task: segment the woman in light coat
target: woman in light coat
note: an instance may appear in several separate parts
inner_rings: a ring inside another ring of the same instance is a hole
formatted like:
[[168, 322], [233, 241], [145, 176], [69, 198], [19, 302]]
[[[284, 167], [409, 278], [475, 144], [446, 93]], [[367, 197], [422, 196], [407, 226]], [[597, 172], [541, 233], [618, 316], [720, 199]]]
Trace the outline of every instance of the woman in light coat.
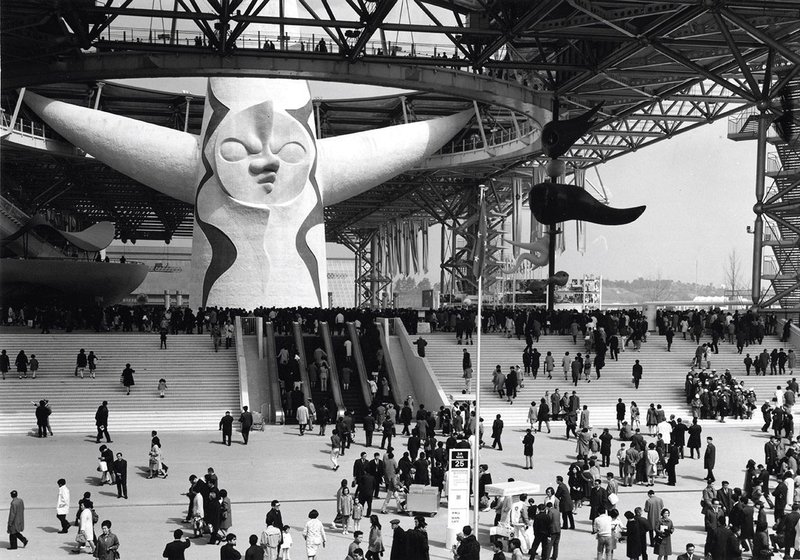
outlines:
[[306, 553], [309, 560], [314, 560], [318, 553], [320, 546], [326, 547], [326, 536], [323, 524], [318, 518], [319, 514], [315, 508], [309, 512], [308, 519], [302, 532], [306, 546]]
[[86, 539], [86, 543], [83, 545], [79, 544], [75, 552], [81, 552], [83, 546], [88, 546], [92, 555], [94, 555], [95, 549], [94, 539], [93, 504], [90, 500], [85, 499], [83, 502], [83, 508], [79, 515], [78, 528], [79, 535], [82, 531]]
[[149, 474], [147, 478], [151, 479], [162, 474], [166, 475], [162, 469], [162, 456], [160, 447], [156, 444], [153, 444], [149, 453]]

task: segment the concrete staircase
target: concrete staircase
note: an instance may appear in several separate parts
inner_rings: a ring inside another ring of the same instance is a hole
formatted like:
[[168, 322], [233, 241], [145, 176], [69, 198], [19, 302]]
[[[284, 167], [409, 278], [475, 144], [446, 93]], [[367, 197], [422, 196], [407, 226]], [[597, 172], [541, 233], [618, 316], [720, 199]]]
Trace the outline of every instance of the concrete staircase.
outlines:
[[[609, 427], [616, 430], [615, 404], [620, 397], [627, 407], [635, 400], [640, 409], [643, 427], [646, 409], [650, 403], [661, 404], [667, 415], [674, 414], [685, 419], [690, 417], [690, 411], [684, 400], [683, 391], [685, 375], [689, 371], [696, 344], [677, 335], [670, 352], [666, 352], [666, 338], [651, 333], [639, 352], [633, 351], [631, 343], [626, 352], [620, 352], [619, 361], [607, 360], [599, 381], [593, 371], [591, 383], [581, 380], [575, 388], [570, 377], [568, 382], [564, 381], [561, 359], [567, 350], [571, 356], [583, 351], [582, 340], [575, 346], [570, 336], [544, 335], [535, 346], [544, 357], [547, 351], [552, 351], [556, 363], [553, 379], [547, 380], [541, 367], [537, 380], [527, 377], [512, 406], [492, 392], [491, 373], [499, 363], [506, 374], [510, 365], [521, 365], [525, 341], [496, 334], [482, 335], [481, 370], [481, 415], [488, 430], [496, 414], [501, 414], [506, 427], [521, 428], [527, 426], [527, 413], [531, 400], [539, 401], [547, 390], [551, 395], [557, 387], [562, 392], [575, 390], [581, 399], [581, 405], [588, 404], [592, 426], [596, 428]], [[453, 333], [424, 335], [428, 343], [426, 357], [446, 393], [458, 397], [464, 386], [461, 367], [463, 346], [458, 346]], [[766, 399], [771, 399], [778, 383], [783, 386], [792, 375], [746, 377], [743, 362], [744, 354], [737, 354], [736, 347], [725, 342], [719, 345], [719, 354], [712, 355], [711, 367], [721, 373], [728, 367], [737, 379], [744, 379], [746, 387], [755, 388], [759, 405]], [[775, 335], [765, 338], [763, 345], [746, 347], [744, 351], [754, 357], [765, 347], [768, 351], [784, 346]], [[639, 359], [644, 369], [643, 379], [637, 391], [632, 384], [631, 369], [635, 359]], [[466, 347], [471, 355], [474, 368], [477, 364], [477, 343]], [[761, 415], [757, 409], [750, 424], [760, 423]], [[726, 424], [735, 426], [743, 422], [730, 420]], [[557, 429], [563, 433], [563, 422], [558, 422]], [[476, 388], [473, 374], [473, 393]]]
[[[49, 399], [53, 413], [49, 419], [54, 432], [95, 432], [94, 413], [103, 400], [109, 401], [109, 430], [113, 438], [114, 432], [156, 430], [163, 431], [216, 430], [221, 416], [229, 409], [238, 419], [240, 392], [235, 350], [222, 348], [215, 354], [208, 335], [177, 335], [168, 337], [168, 350], [159, 350], [159, 334], [119, 333], [98, 334], [78, 332], [67, 334], [7, 334], [0, 332], [0, 349], [6, 349], [11, 361], [11, 370], [5, 381], [0, 381], [0, 434], [35, 432], [36, 426], [33, 401]], [[37, 379], [18, 379], [14, 362], [19, 349], [24, 349], [27, 355], [36, 354], [41, 366]], [[76, 355], [81, 347], [100, 357], [95, 379], [90, 379], [87, 371], [84, 380], [74, 376]], [[128, 397], [120, 381], [120, 375], [127, 362], [135, 371], [135, 385]], [[165, 398], [159, 398], [158, 381], [162, 376], [167, 380], [168, 389]]]

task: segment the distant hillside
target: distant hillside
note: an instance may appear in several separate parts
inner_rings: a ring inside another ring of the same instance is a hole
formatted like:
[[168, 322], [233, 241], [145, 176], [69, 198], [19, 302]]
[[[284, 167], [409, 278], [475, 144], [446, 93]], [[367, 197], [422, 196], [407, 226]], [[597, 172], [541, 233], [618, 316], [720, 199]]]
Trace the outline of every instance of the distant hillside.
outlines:
[[705, 285], [662, 279], [650, 279], [638, 278], [631, 281], [611, 280], [603, 278], [603, 300], [604, 304], [617, 303], [640, 303], [646, 301], [684, 301], [691, 300], [698, 296], [724, 296], [723, 289], [710, 284]]

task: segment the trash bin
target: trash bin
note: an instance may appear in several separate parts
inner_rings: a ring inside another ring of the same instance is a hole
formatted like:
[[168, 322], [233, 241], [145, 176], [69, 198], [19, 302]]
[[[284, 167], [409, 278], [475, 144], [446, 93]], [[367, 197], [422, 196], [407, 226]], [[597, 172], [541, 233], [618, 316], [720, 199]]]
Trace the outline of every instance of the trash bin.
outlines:
[[413, 485], [409, 490], [407, 497], [406, 509], [413, 514], [424, 514], [435, 515], [439, 512], [440, 498], [440, 493], [438, 487], [422, 486]]

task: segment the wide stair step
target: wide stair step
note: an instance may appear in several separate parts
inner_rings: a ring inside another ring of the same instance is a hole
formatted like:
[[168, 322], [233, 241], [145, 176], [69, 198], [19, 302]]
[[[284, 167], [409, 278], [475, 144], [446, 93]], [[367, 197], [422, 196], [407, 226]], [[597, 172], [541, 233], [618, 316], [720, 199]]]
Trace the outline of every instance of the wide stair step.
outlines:
[[[528, 427], [528, 410], [530, 403], [559, 389], [560, 393], [576, 391], [583, 405], [588, 405], [592, 425], [596, 428], [608, 427], [616, 429], [616, 402], [621, 397], [628, 408], [632, 400], [639, 406], [643, 424], [646, 408], [652, 403], [661, 404], [668, 417], [672, 414], [685, 419], [692, 417], [684, 396], [684, 383], [697, 345], [679, 334], [674, 340], [671, 352], [667, 352], [665, 337], [651, 333], [639, 352], [633, 351], [631, 344], [616, 362], [607, 356], [599, 381], [593, 368], [591, 383], [580, 380], [575, 388], [570, 377], [565, 382], [561, 362], [564, 352], [569, 351], [571, 356], [584, 351], [581, 339], [576, 346], [570, 336], [551, 335], [542, 337], [533, 345], [542, 355], [542, 364], [537, 380], [525, 376], [523, 388], [512, 406], [492, 391], [492, 374], [497, 364], [506, 374], [511, 365], [521, 365], [525, 341], [490, 332], [481, 336], [481, 414], [485, 422], [485, 429], [489, 429], [496, 414], [501, 414], [507, 428]], [[446, 394], [458, 398], [464, 387], [461, 365], [463, 348], [467, 348], [471, 355], [474, 370], [477, 365], [477, 337], [474, 345], [457, 345], [453, 333], [437, 333], [424, 336], [428, 342], [425, 355]], [[760, 346], [746, 347], [743, 354], [738, 355], [735, 346], [721, 341], [719, 354], [711, 355], [711, 367], [721, 374], [727, 368], [739, 380], [744, 380], [746, 387], [754, 389], [759, 403], [771, 399], [777, 385], [784, 386], [793, 375], [777, 376], [745, 376], [744, 354], [749, 352], [753, 358], [765, 348], [769, 351], [782, 346], [777, 336], [767, 336]], [[638, 391], [633, 387], [631, 371], [636, 358], [643, 365], [644, 374]], [[556, 363], [552, 381], [543, 374], [546, 351], [551, 351]], [[761, 415], [757, 409], [750, 424], [760, 423]], [[563, 422], [558, 422], [557, 430], [563, 430]], [[729, 424], [736, 425], [742, 421], [729, 420]], [[473, 373], [473, 393], [476, 380]]]
[[[67, 334], [0, 334], [0, 349], [6, 349], [12, 364], [0, 394], [0, 433], [10, 434], [35, 431], [34, 402], [48, 398], [53, 412], [49, 419], [55, 433], [95, 431], [94, 414], [102, 400], [109, 401], [109, 432], [155, 430], [217, 430], [219, 419], [229, 410], [235, 415], [239, 411], [240, 391], [235, 349], [221, 350], [215, 353], [209, 337], [198, 335], [176, 335], [167, 337], [168, 350], [160, 350], [158, 334], [114, 333], [98, 334], [76, 332]], [[87, 368], [84, 379], [74, 377], [76, 356], [80, 348], [94, 352], [99, 358], [95, 380], [89, 377]], [[14, 361], [20, 349], [24, 349], [29, 358], [34, 353], [41, 366], [37, 378], [18, 379]], [[120, 382], [120, 375], [127, 362], [135, 369], [135, 384], [129, 396]], [[161, 377], [166, 379], [168, 387], [165, 398], [159, 398], [158, 383]]]

